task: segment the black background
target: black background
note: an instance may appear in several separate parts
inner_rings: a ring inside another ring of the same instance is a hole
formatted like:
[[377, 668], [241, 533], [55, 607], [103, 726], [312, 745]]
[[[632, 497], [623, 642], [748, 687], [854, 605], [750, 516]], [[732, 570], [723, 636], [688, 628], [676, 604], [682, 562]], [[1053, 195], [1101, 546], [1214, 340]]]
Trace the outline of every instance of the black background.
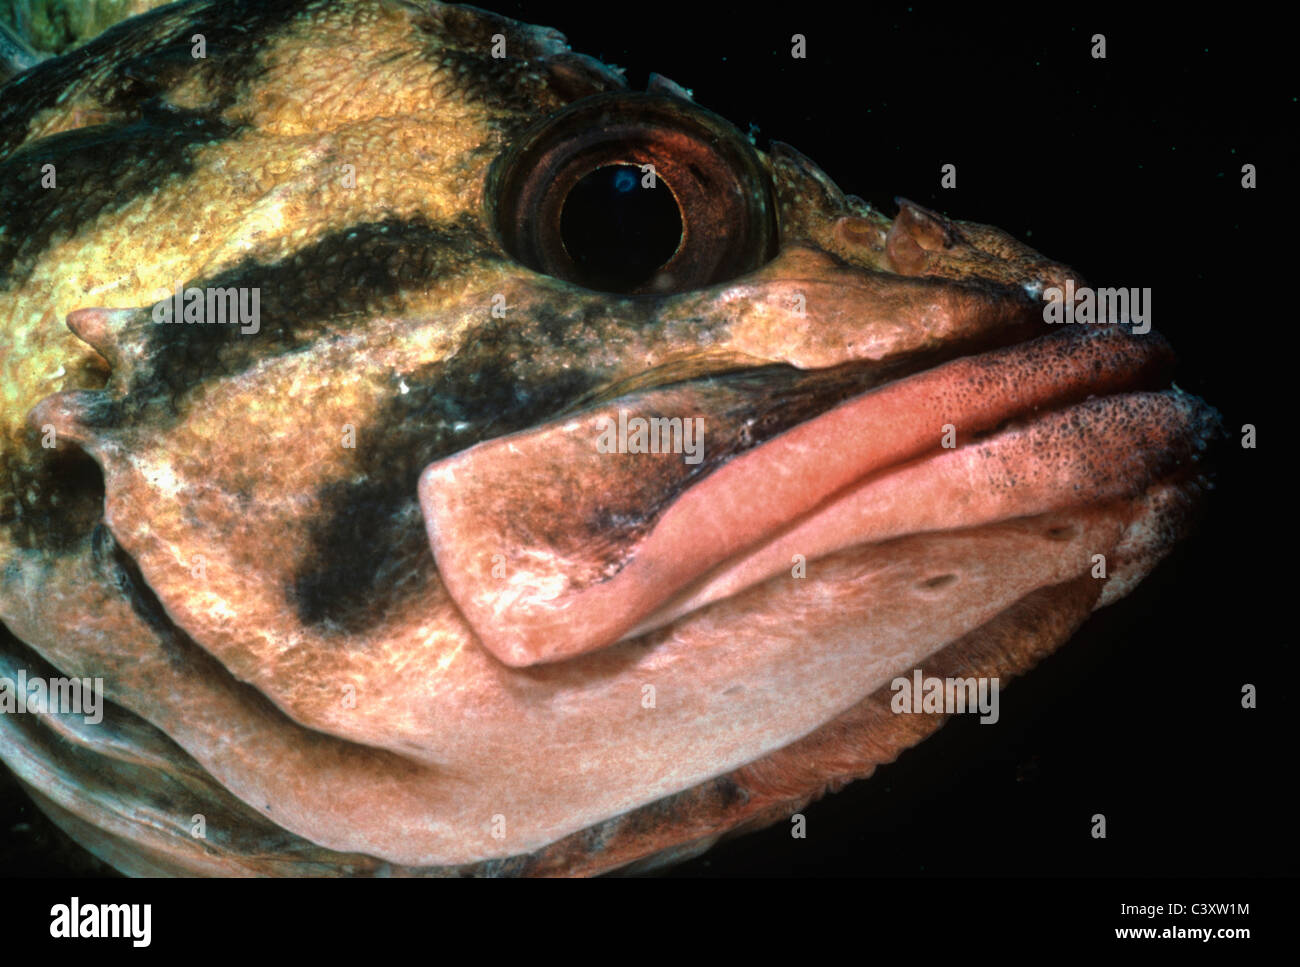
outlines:
[[[962, 717], [870, 778], [807, 809], [808, 839], [793, 840], [785, 824], [724, 844], [668, 876], [948, 874], [1221, 875], [1295, 872], [1296, 844], [1287, 797], [1295, 761], [1289, 672], [1292, 542], [1287, 461], [1293, 417], [1283, 398], [1292, 381], [1295, 71], [1283, 85], [1271, 73], [1288, 65], [1281, 26], [1245, 16], [1142, 18], [1136, 11], [1070, 10], [863, 4], [706, 7], [697, 3], [484, 3], [479, 5], [564, 31], [574, 49], [625, 68], [635, 88], [654, 70], [695, 91], [695, 100], [744, 128], [757, 124], [759, 146], [784, 140], [817, 162], [841, 187], [892, 214], [897, 194], [959, 218], [997, 225], [1100, 285], [1151, 287], [1155, 326], [1179, 351], [1178, 385], [1217, 406], [1235, 441], [1220, 454], [1218, 482], [1201, 529], [1130, 597], [1095, 615], [1071, 642], [1002, 694], [1001, 720], [991, 728]], [[0, 871], [32, 876], [94, 871], [13, 796], [4, 796], [0, 825]], [[1243, 422], [1259, 427], [1259, 450], [1235, 446]], [[939, 189], [940, 165], [957, 165], [957, 189]], [[1260, 709], [1240, 708], [1242, 684], [1257, 685]], [[1091, 839], [1090, 816], [1107, 815], [1108, 839]], [[789, 57], [793, 33], [807, 35], [807, 60]], [[1106, 35], [1107, 59], [1089, 57], [1093, 33]], [[1254, 163], [1260, 187], [1244, 191], [1240, 168]]]

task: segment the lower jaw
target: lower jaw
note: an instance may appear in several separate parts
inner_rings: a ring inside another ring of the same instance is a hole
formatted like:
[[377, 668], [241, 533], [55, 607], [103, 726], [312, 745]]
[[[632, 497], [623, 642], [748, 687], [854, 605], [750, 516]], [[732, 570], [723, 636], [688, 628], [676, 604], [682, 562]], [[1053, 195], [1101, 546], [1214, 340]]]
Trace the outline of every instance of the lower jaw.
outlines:
[[[563, 840], [537, 854], [535, 870], [544, 874], [556, 868], [550, 864], [571, 849], [564, 862], [570, 872], [643, 871], [659, 869], [692, 858], [725, 839], [784, 821], [830, 792], [838, 792], [856, 780], [866, 779], [938, 730], [951, 717], [947, 711], [898, 714], [893, 707], [897, 692], [888, 682], [803, 737], [736, 770], [597, 827], [602, 848], [598, 854], [579, 856], [578, 836]], [[1098, 600], [1100, 584], [1086, 575], [1032, 591], [986, 622], [911, 666], [899, 669], [896, 675], [910, 679], [916, 671], [928, 678], [997, 681], [1002, 688], [1064, 644], [1082, 625]]]
[[[898, 709], [895, 683], [919, 675], [926, 679], [973, 681], [1002, 688], [1067, 642], [1093, 610], [1114, 602], [1138, 585], [1194, 524], [1201, 506], [1202, 482], [1191, 474], [1176, 474], [1131, 498], [1106, 501], [951, 533], [911, 536], [834, 553], [808, 569], [811, 574], [828, 567], [846, 570], [846, 577], [831, 589], [841, 613], [840, 629], [856, 621], [864, 638], [888, 640], [888, 627], [904, 609], [915, 607], [921, 628], [927, 612], [947, 617], [966, 610], [969, 630], [931, 652], [897, 657], [866, 696], [844, 708], [823, 707], [824, 721], [807, 734], [728, 773], [599, 826], [602, 853], [575, 862], [589, 872], [601, 872], [626, 866], [639, 871], [670, 865], [699, 854], [724, 838], [786, 820], [809, 803], [869, 775], [943, 726], [955, 710]], [[1027, 591], [983, 618], [973, 618], [986, 603], [979, 585], [984, 568], [1004, 569], [1009, 583], [1020, 581]], [[794, 624], [805, 635], [810, 663], [827, 645], [822, 628], [785, 608], [753, 620]], [[922, 551], [926, 544], [945, 540], [986, 547], [990, 554], [972, 553], [964, 558], [971, 573]], [[1009, 532], [1025, 538], [1025, 558], [1009, 561], [995, 554]], [[1032, 553], [1033, 535], [1062, 549], [1052, 565], [1043, 567]], [[541, 851], [536, 860], [543, 864], [578, 844], [576, 836]], [[873, 607], [865, 585], [874, 580], [889, 590], [885, 607]], [[695, 618], [689, 616], [661, 632], [677, 638], [692, 636]], [[755, 596], [785, 580], [777, 577], [740, 595]], [[710, 609], [701, 606], [697, 615], [707, 624]]]

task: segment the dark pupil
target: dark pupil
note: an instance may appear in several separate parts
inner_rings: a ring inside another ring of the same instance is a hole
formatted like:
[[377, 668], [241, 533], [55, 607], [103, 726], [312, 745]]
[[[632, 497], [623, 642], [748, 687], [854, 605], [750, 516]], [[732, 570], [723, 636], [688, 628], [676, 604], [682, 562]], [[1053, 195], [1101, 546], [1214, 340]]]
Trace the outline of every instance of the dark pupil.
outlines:
[[635, 165], [610, 165], [593, 170], [574, 185], [564, 202], [560, 220], [561, 241], [579, 271], [579, 279], [584, 285], [607, 291], [629, 291], [648, 281], [677, 250], [682, 234], [681, 217], [673, 194], [657, 176], [653, 189], [642, 185], [645, 174]]

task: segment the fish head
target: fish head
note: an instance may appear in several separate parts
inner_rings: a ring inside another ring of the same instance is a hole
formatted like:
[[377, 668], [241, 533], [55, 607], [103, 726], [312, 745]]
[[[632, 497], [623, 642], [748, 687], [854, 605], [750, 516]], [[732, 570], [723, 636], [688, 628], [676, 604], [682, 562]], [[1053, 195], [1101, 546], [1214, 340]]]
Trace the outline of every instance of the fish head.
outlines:
[[[773, 821], [895, 756], [943, 722], [945, 710], [899, 711], [890, 687], [914, 671], [992, 682], [1017, 674], [1064, 641], [1092, 610], [1128, 592], [1187, 530], [1202, 489], [1199, 454], [1215, 430], [1212, 410], [1167, 385], [1169, 345], [1129, 324], [1054, 326], [1046, 319], [1083, 281], [1003, 232], [902, 202], [892, 219], [842, 191], [813, 162], [779, 142], [763, 150], [666, 78], [630, 92], [620, 72], [569, 50], [560, 34], [471, 8], [401, 0], [305, 0], [277, 5], [193, 0], [138, 17], [12, 81], [0, 117], [6, 234], [0, 235], [7, 333], [1, 607], [6, 664], [100, 682], [112, 705], [93, 726], [72, 715], [3, 723], [0, 753], [59, 824], [128, 872], [584, 873], [682, 858], [729, 833]], [[190, 814], [208, 816], [209, 841], [196, 844]], [[63, 193], [33, 191], [52, 165]], [[56, 742], [59, 729], [77, 734], [75, 755]]]

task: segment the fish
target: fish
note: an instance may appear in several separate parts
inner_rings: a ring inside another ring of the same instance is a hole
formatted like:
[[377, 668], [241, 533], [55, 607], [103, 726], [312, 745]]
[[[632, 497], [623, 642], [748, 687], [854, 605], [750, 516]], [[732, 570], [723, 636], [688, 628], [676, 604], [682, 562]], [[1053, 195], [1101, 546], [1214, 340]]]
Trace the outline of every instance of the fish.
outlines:
[[98, 857], [128, 875], [574, 876], [662, 869], [745, 832], [789, 820], [814, 799], [870, 775], [959, 713], [942, 699], [971, 684], [986, 696], [1064, 644], [1094, 611], [1124, 597], [1192, 530], [1209, 486], [1207, 452], [1222, 433], [1213, 407], [1171, 385], [1172, 347], [1133, 316], [1057, 324], [1086, 280], [1003, 231], [898, 199], [894, 217], [845, 192], [807, 156], [776, 140], [763, 148], [664, 76], [632, 91], [621, 71], [570, 49], [562, 34], [479, 9], [424, 0], [186, 0], [138, 15], [8, 81], [0, 101], [0, 681], [91, 682], [102, 706], [0, 715], [0, 757], [47, 816]]

